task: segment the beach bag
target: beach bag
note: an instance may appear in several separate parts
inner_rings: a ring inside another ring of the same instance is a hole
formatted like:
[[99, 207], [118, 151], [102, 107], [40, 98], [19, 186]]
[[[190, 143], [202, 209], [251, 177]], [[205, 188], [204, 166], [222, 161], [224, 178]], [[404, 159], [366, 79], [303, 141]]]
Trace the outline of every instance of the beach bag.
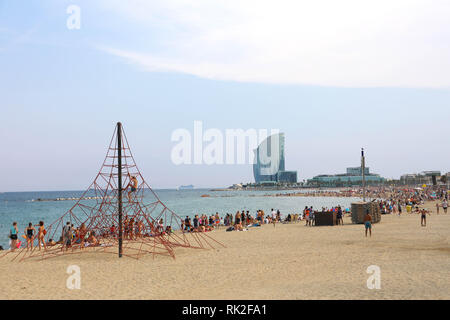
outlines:
[[226, 232], [234, 231], [234, 227], [230, 227], [226, 229]]

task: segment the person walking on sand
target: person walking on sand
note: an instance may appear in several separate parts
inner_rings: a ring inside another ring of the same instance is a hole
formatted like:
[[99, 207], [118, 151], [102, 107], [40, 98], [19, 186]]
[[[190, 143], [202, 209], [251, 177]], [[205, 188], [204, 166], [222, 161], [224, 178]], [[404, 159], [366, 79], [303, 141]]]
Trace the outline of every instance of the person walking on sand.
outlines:
[[61, 249], [62, 251], [65, 247], [67, 251], [70, 246], [71, 246], [72, 240], [72, 229], [70, 221], [69, 223], [68, 221], [64, 227], [63, 226], [62, 233], [62, 237], [63, 241]]
[[275, 229], [275, 227], [277, 215], [276, 211], [273, 209], [272, 210], [271, 214], [272, 216], [272, 222]]
[[439, 203], [436, 203], [436, 209], [438, 216], [440, 211], [440, 207]]
[[28, 226], [25, 230], [26, 239], [27, 243], [27, 252], [31, 246], [31, 250], [33, 250], [33, 242], [36, 230], [35, 229], [33, 226], [34, 225], [30, 222]]
[[130, 191], [128, 193], [128, 198], [129, 202], [133, 202], [131, 200], [131, 195], [136, 192], [138, 186], [138, 182], [137, 178], [128, 174], [130, 181], [127, 187], [128, 188], [130, 188]]
[[371, 238], [372, 234], [372, 218], [368, 210], [364, 218], [365, 232], [365, 236], [367, 237], [369, 230], [370, 236]]
[[443, 210], [444, 208], [444, 213], [447, 214], [448, 207], [448, 203], [446, 199], [445, 198], [442, 204]]
[[9, 235], [11, 242], [11, 251], [14, 252], [17, 246], [18, 234], [17, 222], [13, 222], [13, 225], [10, 230], [10, 237]]

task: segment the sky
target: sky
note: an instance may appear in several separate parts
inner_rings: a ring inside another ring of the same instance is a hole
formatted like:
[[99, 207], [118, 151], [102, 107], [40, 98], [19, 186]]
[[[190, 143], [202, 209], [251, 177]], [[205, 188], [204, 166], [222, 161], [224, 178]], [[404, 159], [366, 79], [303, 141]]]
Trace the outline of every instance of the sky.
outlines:
[[[360, 147], [366, 148], [367, 164], [371, 170], [387, 178], [398, 178], [402, 174], [433, 170], [450, 171], [449, 124], [450, 110], [450, 2], [442, 0], [372, 1], [341, 0], [296, 1], [174, 0], [157, 1], [145, 0], [66, 0], [26, 1], [0, 0], [0, 191], [82, 190], [88, 187], [99, 170], [117, 121], [121, 121], [139, 168], [149, 184], [155, 188], [170, 188], [190, 184], [200, 187], [225, 187], [236, 183], [253, 181], [252, 165], [175, 165], [171, 160], [171, 152], [176, 143], [170, 140], [172, 133], [181, 127], [193, 133], [194, 121], [202, 121], [204, 129], [279, 129], [286, 137], [285, 153], [287, 170], [297, 170], [300, 181], [321, 174], [344, 173], [346, 167], [359, 165]], [[74, 16], [67, 8], [75, 4], [80, 10], [80, 28], [68, 29], [68, 20]]]

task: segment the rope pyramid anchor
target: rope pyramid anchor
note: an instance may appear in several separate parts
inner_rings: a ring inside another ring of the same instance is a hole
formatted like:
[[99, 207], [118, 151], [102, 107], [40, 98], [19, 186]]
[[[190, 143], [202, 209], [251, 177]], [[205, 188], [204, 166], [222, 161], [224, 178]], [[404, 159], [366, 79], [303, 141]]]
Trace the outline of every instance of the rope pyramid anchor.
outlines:
[[[146, 182], [135, 162], [121, 123], [119, 121], [116, 126], [105, 158], [101, 168], [93, 182], [76, 203], [62, 216], [46, 228], [45, 241], [47, 247], [34, 246], [32, 250], [21, 249], [16, 251], [13, 260], [36, 259], [45, 259], [70, 254], [93, 252], [116, 254], [120, 257], [126, 256], [138, 259], [145, 255], [175, 257], [174, 249], [178, 247], [198, 249], [212, 249], [218, 246], [226, 247], [206, 233], [186, 232], [182, 229], [182, 219], [162, 202], [154, 191]], [[67, 223], [74, 226], [67, 237], [64, 227]], [[76, 229], [76, 234], [69, 236]], [[34, 239], [35, 246], [38, 239]]]

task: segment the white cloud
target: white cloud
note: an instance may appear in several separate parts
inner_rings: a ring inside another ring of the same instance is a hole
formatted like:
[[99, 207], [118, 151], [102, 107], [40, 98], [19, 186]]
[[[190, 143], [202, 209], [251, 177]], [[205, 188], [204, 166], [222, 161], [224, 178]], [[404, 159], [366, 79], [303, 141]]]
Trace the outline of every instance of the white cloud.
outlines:
[[179, 0], [152, 1], [136, 0], [122, 1], [104, 1], [103, 7], [117, 14], [116, 19], [123, 19], [139, 28], [140, 32], [150, 34], [161, 33], [157, 48], [138, 51], [109, 44], [104, 50], [136, 64], [149, 71], [179, 72], [212, 79], [272, 83], [354, 87], [390, 86], [409, 87], [450, 87], [450, 2], [445, 0], [389, 0], [367, 1], [358, 0], [272, 1], [201, 0], [197, 1]]

